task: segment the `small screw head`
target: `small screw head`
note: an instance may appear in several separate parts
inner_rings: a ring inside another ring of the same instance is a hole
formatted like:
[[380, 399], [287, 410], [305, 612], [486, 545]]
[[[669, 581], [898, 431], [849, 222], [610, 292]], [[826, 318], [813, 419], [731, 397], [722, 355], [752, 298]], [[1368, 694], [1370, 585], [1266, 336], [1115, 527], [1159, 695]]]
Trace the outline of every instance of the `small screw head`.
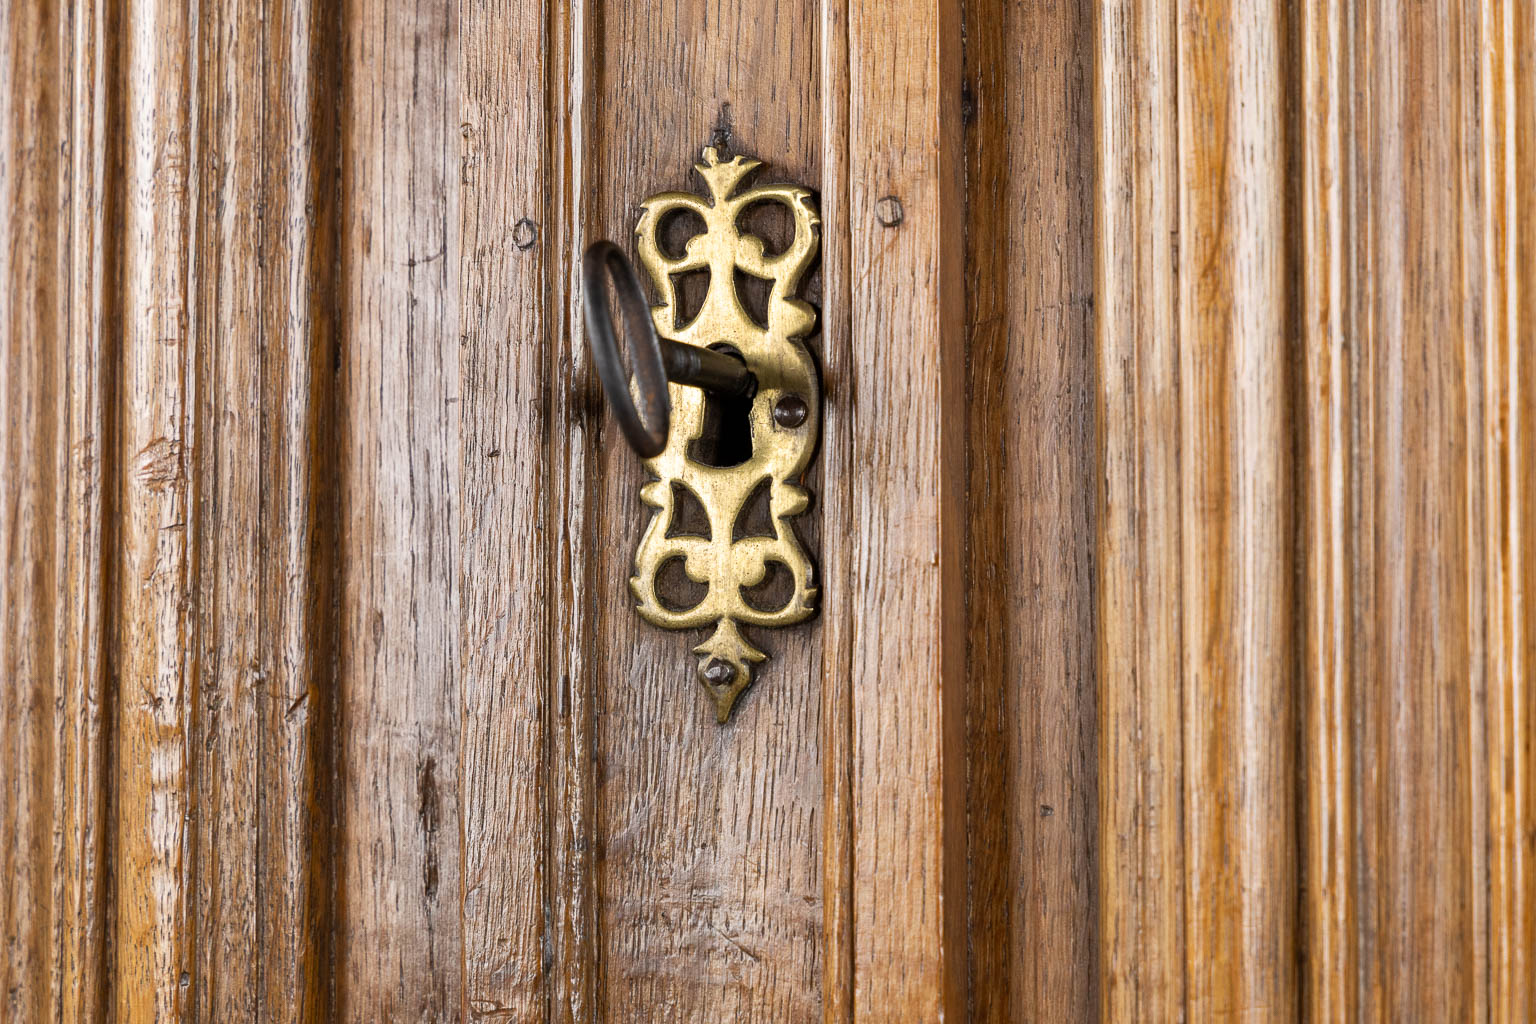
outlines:
[[801, 426], [807, 419], [809, 410], [807, 404], [803, 398], [797, 394], [786, 394], [779, 399], [775, 405], [773, 412], [774, 422], [782, 427], [792, 429]]
[[703, 673], [705, 680], [713, 686], [722, 687], [730, 683], [736, 672], [735, 668], [726, 662], [716, 658], [711, 660], [705, 667]]
[[537, 240], [538, 234], [537, 224], [529, 218], [524, 217], [515, 224], [512, 234], [512, 240], [517, 249], [525, 251], [531, 248]]

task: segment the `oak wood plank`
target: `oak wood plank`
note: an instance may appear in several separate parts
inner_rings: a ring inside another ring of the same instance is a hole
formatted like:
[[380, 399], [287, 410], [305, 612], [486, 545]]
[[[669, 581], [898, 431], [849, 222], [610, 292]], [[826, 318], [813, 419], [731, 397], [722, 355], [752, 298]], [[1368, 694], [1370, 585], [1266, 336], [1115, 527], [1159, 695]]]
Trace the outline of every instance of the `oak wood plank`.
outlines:
[[856, 545], [840, 542], [836, 526], [852, 517], [855, 405], [839, 392], [839, 371], [854, 367], [851, 290], [850, 75], [849, 3], [838, 0], [822, 0], [820, 37], [822, 188], [822, 328], [823, 380], [822, 503], [828, 525], [822, 563], [823, 578], [835, 585], [822, 588], [821, 702], [823, 909], [822, 927], [823, 989], [822, 1013], [824, 1024], [852, 1024], [857, 948], [854, 932], [854, 714], [852, 662], [855, 631], [853, 588], [836, 582], [852, 580]]
[[468, 2], [459, 9], [460, 250], [460, 418], [463, 488], [459, 507], [462, 677], [460, 761], [463, 866], [464, 1018], [542, 1020], [546, 1005], [546, 915], [556, 896], [545, 839], [551, 807], [549, 670], [555, 588], [550, 583], [549, 532], [550, 347], [561, 322], [561, 303], [549, 301], [548, 280], [562, 280], [556, 201], [545, 201], [561, 161], [543, 143], [552, 118], [546, 85], [550, 62], [543, 5], [523, 2]]
[[457, 24], [446, 3], [347, 8], [346, 12], [340, 190], [346, 201], [338, 245], [343, 265], [338, 298], [343, 336], [338, 355], [341, 560], [336, 723], [339, 849], [336, 870], [343, 900], [333, 951], [341, 1020], [449, 1019], [462, 1008], [459, 843], [459, 536], [460, 455], [457, 221]]
[[597, 763], [595, 741], [597, 702], [594, 681], [596, 634], [591, 628], [598, 588], [603, 585], [593, 558], [595, 422], [601, 411], [586, 347], [581, 340], [578, 268], [595, 204], [590, 153], [597, 119], [589, 97], [596, 84], [595, 13], [585, 0], [550, 7], [547, 23], [550, 67], [545, 103], [559, 115], [547, 118], [544, 136], [554, 180], [545, 200], [553, 259], [543, 281], [546, 307], [556, 319], [547, 326], [544, 369], [549, 389], [548, 501], [545, 520], [547, 573], [554, 591], [550, 645], [551, 658], [544, 692], [550, 798], [546, 819], [550, 897], [546, 933], [552, 957], [548, 1015], [553, 1024], [573, 1024], [599, 1019], [601, 969], [598, 920], [596, 812]]
[[959, 120], [961, 69], [959, 4], [853, 4], [848, 11], [849, 87], [848, 128], [850, 363], [827, 366], [828, 402], [849, 404], [847, 490], [830, 492], [827, 510], [829, 558], [849, 567], [847, 617], [838, 635], [847, 637], [852, 707], [853, 1016], [856, 1021], [934, 1021], [961, 1018], [964, 1006], [964, 534], [963, 152]]
[[1298, 535], [1305, 560], [1297, 612], [1303, 647], [1300, 667], [1302, 859], [1301, 866], [1302, 1015], [1308, 1020], [1357, 1019], [1359, 895], [1356, 880], [1359, 828], [1355, 780], [1358, 752], [1352, 647], [1355, 628], [1353, 613], [1352, 448], [1356, 410], [1350, 340], [1359, 327], [1350, 288], [1348, 223], [1351, 198], [1359, 184], [1348, 149], [1352, 126], [1346, 82], [1349, 70], [1347, 6], [1335, 2], [1305, 6], [1302, 16], [1302, 233], [1299, 244], [1303, 266], [1302, 329], [1304, 361], [1297, 429], [1299, 438], [1297, 476], [1301, 521]]
[[1101, 1011], [1107, 1019], [1178, 1019], [1186, 1013], [1183, 797], [1181, 546], [1179, 427], [1178, 238], [1176, 36], [1173, 4], [1160, 0], [1106, 4], [1098, 18], [1095, 129], [1098, 168], [1095, 219], [1097, 441], [1100, 479], [1097, 505], [1098, 825]]
[[253, 5], [210, 6], [193, 31], [187, 55], [194, 60], [188, 98], [193, 122], [190, 159], [196, 181], [189, 226], [191, 238], [190, 378], [197, 444], [186, 454], [196, 485], [198, 511], [187, 524], [197, 556], [187, 582], [196, 603], [189, 645], [198, 653], [191, 671], [190, 774], [192, 826], [189, 830], [189, 913], [193, 938], [184, 1019], [255, 1020], [259, 1011], [260, 959], [235, 953], [258, 948], [257, 904], [263, 884], [257, 807], [266, 781], [260, 777], [261, 726], [270, 668], [263, 650], [260, 600], [250, 582], [260, 579], [264, 541], [261, 520], [263, 479], [262, 260], [220, 258], [227, 253], [261, 254], [261, 167], [263, 90], [257, 87], [265, 60], [259, 12]]
[[[592, 720], [592, 756], [597, 1013], [617, 1021], [663, 1014], [671, 1019], [814, 1020], [821, 1002], [820, 708], [817, 623], [756, 634], [769, 658], [725, 725], [718, 724], [696, 678], [698, 632], [664, 631], [639, 620], [628, 585], [637, 542], [651, 511], [638, 502], [643, 471], [602, 404], [586, 356], [584, 331], [575, 329], [562, 356], [574, 367], [571, 402], [584, 428], [569, 444], [584, 444], [585, 494], [572, 485], [568, 499], [585, 503], [579, 525], [590, 586], [584, 619], [575, 620], [591, 652], [586, 677]], [[603, 236], [630, 247], [641, 200], [659, 191], [702, 187], [692, 170], [705, 145], [763, 160], [759, 180], [819, 184], [821, 131], [816, 6], [808, 0], [741, 5], [679, 0], [604, 5], [584, 22], [584, 89], [580, 219], [572, 234], [583, 245]], [[822, 548], [815, 505], [793, 525], [812, 553]], [[819, 502], [821, 474], [813, 468], [806, 483]]]
[[121, 35], [122, 189], [119, 313], [122, 333], [113, 462], [116, 518], [109, 589], [116, 656], [111, 684], [116, 714], [112, 801], [115, 820], [114, 877], [135, 882], [116, 886], [113, 994], [116, 1020], [129, 1024], [179, 1018], [186, 1012], [193, 955], [189, 818], [193, 809], [189, 773], [194, 626], [190, 595], [192, 573], [190, 457], [199, 440], [194, 434], [192, 219], [198, 181], [191, 168], [194, 138], [193, 28], [184, 5], [150, 0], [123, 13]]
[[1359, 490], [1352, 528], [1356, 537], [1357, 706], [1360, 718], [1361, 907], [1361, 1014], [1369, 1019], [1416, 1015], [1473, 1019], [1485, 1013], [1486, 974], [1481, 952], [1479, 840], [1473, 839], [1482, 792], [1473, 770], [1483, 760], [1472, 747], [1481, 679], [1478, 652], [1481, 614], [1472, 607], [1481, 560], [1473, 538], [1472, 467], [1481, 457], [1468, 418], [1479, 415], [1469, 377], [1479, 365], [1481, 283], [1474, 270], [1477, 170], [1462, 106], [1475, 92], [1463, 62], [1472, 27], [1460, 8], [1418, 9], [1384, 4], [1368, 7], [1351, 45], [1358, 73], [1352, 154], [1363, 180], [1353, 200], [1355, 278], [1362, 325], [1357, 337]]
[[[257, 945], [261, 952], [256, 1019], [308, 1024], [337, 1017], [331, 955], [340, 903], [333, 888], [337, 841], [329, 808], [335, 807], [335, 685], [340, 529], [337, 512], [338, 460], [334, 442], [337, 416], [335, 295], [337, 291], [339, 116], [330, 99], [339, 88], [340, 11], [308, 0], [282, 0], [266, 10], [262, 60], [260, 296], [262, 397], [259, 592], [264, 696], [259, 723], [256, 835], [261, 894], [256, 910]], [[218, 968], [242, 951], [229, 949]]]
[[1094, 602], [1094, 255], [1093, 10], [1077, 2], [1019, 5], [973, 0], [966, 4], [965, 119], [967, 161], [968, 505], [968, 783], [969, 1020], [1094, 1020], [1098, 1005]]
[[58, 352], [66, 392], [57, 405], [63, 424], [56, 457], [62, 465], [55, 523], [62, 535], [55, 552], [61, 559], [54, 645], [60, 690], [55, 699], [56, 761], [52, 900], [54, 961], [48, 972], [52, 1004], [60, 1020], [107, 1021], [109, 992], [107, 937], [111, 925], [108, 849], [112, 828], [107, 799], [112, 706], [107, 688], [109, 603], [106, 582], [110, 463], [108, 412], [116, 347], [109, 340], [108, 325], [115, 298], [108, 253], [117, 222], [116, 195], [109, 187], [107, 76], [114, 66], [107, 45], [113, 27], [107, 11], [98, 4], [75, 4], [57, 24], [57, 77], [62, 89], [57, 131], [67, 140], [68, 164], [59, 222], [69, 242], [56, 248], [59, 281], [68, 283]]
[[42, 1018], [61, 986], [52, 934], [60, 915], [54, 899], [68, 891], [56, 881], [64, 866], [56, 861], [55, 804], [67, 739], [57, 733], [56, 702], [64, 699], [55, 630], [67, 612], [55, 595], [75, 581], [67, 577], [64, 537], [53, 527], [55, 511], [67, 508], [70, 462], [57, 454], [67, 442], [68, 351], [53, 344], [69, 323], [68, 277], [59, 278], [60, 260], [68, 258], [67, 158], [57, 143], [65, 135], [59, 118], [69, 110], [67, 84], [61, 82], [60, 18], [46, 3], [9, 5], [3, 13], [4, 47], [0, 49], [0, 179], [0, 360], [0, 482], [0, 556], [8, 570], [0, 578], [0, 672], [9, 706], [0, 718], [0, 829], [7, 838], [0, 848], [0, 874], [7, 882], [0, 904], [0, 981], [6, 994], [5, 1012], [10, 1019]]
[[1187, 1011], [1191, 1019], [1287, 1020], [1295, 1015], [1296, 878], [1294, 848], [1293, 658], [1288, 284], [1283, 244], [1285, 200], [1280, 5], [1193, 1], [1179, 7], [1179, 352], [1185, 867]]
[[1528, 1019], [1536, 1012], [1536, 751], [1531, 692], [1532, 666], [1536, 666], [1536, 624], [1529, 601], [1536, 588], [1536, 467], [1530, 432], [1536, 424], [1536, 345], [1531, 338], [1536, 319], [1536, 215], [1525, 198], [1536, 190], [1536, 13], [1526, 4], [1488, 3], [1481, 10], [1482, 149], [1486, 154], [1484, 271], [1488, 276], [1483, 388], [1483, 477], [1488, 598], [1487, 677], [1489, 1017], [1494, 1020]]

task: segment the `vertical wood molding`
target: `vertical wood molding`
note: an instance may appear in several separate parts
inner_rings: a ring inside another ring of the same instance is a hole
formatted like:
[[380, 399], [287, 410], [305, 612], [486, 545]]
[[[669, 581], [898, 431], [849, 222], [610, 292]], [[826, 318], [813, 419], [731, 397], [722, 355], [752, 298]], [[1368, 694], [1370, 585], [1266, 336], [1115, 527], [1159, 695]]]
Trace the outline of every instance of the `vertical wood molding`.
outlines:
[[1182, 704], [1183, 676], [1179, 427], [1178, 181], [1175, 11], [1167, 0], [1117, 0], [1099, 11], [1095, 121], [1098, 167], [1096, 217], [1096, 415], [1100, 478], [1097, 521], [1098, 825], [1101, 1012], [1106, 1019], [1176, 1020], [1186, 1014]]
[[[822, 186], [822, 277], [823, 439], [820, 456], [824, 463], [822, 503], [826, 522], [822, 563], [826, 580], [851, 580], [856, 561], [854, 544], [843, 542], [839, 526], [851, 522], [856, 514], [853, 501], [856, 406], [845, 397], [855, 389], [857, 364], [853, 347], [850, 113], [850, 0], [821, 0], [820, 38]], [[851, 586], [823, 587], [821, 700], [823, 909], [823, 1024], [853, 1024], [857, 949], [855, 933], [854, 686], [852, 665], [856, 630]]]
[[116, 703], [114, 768], [115, 1018], [126, 1024], [181, 1018], [190, 995], [180, 981], [193, 968], [188, 825], [192, 804], [188, 762], [196, 679], [193, 647], [200, 639], [188, 597], [194, 570], [188, 525], [200, 482], [190, 479], [197, 378], [192, 325], [198, 309], [191, 246], [200, 183], [193, 169], [197, 54], [190, 13], [179, 0], [143, 0], [122, 11], [120, 80], [126, 140], [122, 148], [121, 352], [113, 481], [117, 514], [112, 589]]
[[1299, 484], [1303, 494], [1302, 713], [1304, 1010], [1309, 1019], [1393, 1018], [1419, 1014], [1456, 1019], [1519, 1019], [1490, 1011], [1490, 941], [1498, 943], [1500, 769], [1520, 759], [1501, 747], [1500, 660], [1497, 566], [1510, 499], [1490, 470], [1505, 454], [1499, 408], [1514, 395], [1499, 355], [1499, 252], [1495, 146], [1512, 128], [1493, 70], [1511, 55], [1491, 9], [1457, 4], [1421, 10], [1376, 3], [1357, 10], [1326, 5], [1304, 16], [1301, 106], [1305, 361], [1300, 410]]
[[[55, 622], [55, 671], [61, 693], [55, 694], [53, 726], [60, 741], [53, 764], [55, 843], [53, 852], [52, 935], [56, 937], [50, 966], [35, 965], [25, 976], [35, 984], [46, 975], [53, 1004], [60, 1018], [85, 1022], [106, 1020], [109, 991], [107, 936], [111, 926], [108, 892], [110, 827], [108, 808], [111, 705], [107, 681], [108, 648], [105, 570], [106, 448], [111, 432], [106, 416], [112, 382], [108, 320], [113, 307], [109, 236], [115, 206], [110, 203], [107, 84], [111, 68], [107, 43], [110, 20], [100, 5], [82, 2], [57, 24], [58, 76], [69, 106], [58, 111], [59, 131], [68, 139], [67, 202], [59, 208], [68, 243], [57, 248], [58, 281], [67, 283], [68, 302], [60, 354], [64, 393], [57, 405], [65, 424], [54, 457], [63, 468], [54, 521], [64, 531], [59, 541], [61, 613]], [[45, 227], [31, 237], [47, 238]]]
[[[826, 366], [828, 403], [852, 409], [835, 436], [847, 447], [847, 491], [829, 491], [826, 509], [827, 563], [848, 566], [848, 600], [836, 610], [849, 617], [827, 633], [845, 643], [851, 690], [852, 921], [853, 1019], [859, 1021], [960, 1019], [964, 1012], [964, 497], [963, 156], [959, 117], [960, 64], [958, 3], [883, 5], [854, 2], [848, 10], [849, 91], [847, 152], [849, 364]], [[828, 664], [839, 665], [843, 652], [829, 652]]]
[[1330, 2], [1305, 6], [1302, 13], [1301, 220], [1303, 376], [1298, 421], [1298, 535], [1305, 560], [1298, 602], [1302, 649], [1300, 666], [1302, 885], [1301, 940], [1306, 953], [1302, 967], [1301, 1013], [1307, 1020], [1358, 1019], [1358, 962], [1355, 935], [1359, 924], [1356, 876], [1358, 848], [1353, 637], [1357, 626], [1350, 591], [1356, 542], [1351, 535], [1354, 370], [1349, 342], [1358, 327], [1351, 293], [1350, 240], [1345, 232], [1357, 183], [1345, 146], [1351, 123], [1347, 84], [1353, 58], [1343, 45], [1353, 27], [1345, 4]]
[[0, 675], [8, 698], [0, 722], [0, 825], [7, 838], [0, 853], [4, 881], [0, 983], [8, 1013], [19, 1019], [46, 1019], [55, 1012], [80, 1020], [100, 1020], [104, 1010], [107, 821], [102, 740], [112, 718], [103, 691], [101, 522], [104, 382], [92, 357], [105, 315], [101, 253], [90, 244], [102, 216], [102, 18], [94, 9], [60, 10], [53, 4], [17, 3], [0, 15], [0, 285], [0, 482], [0, 555], [7, 570], [0, 578]]
[[[390, 1009], [368, 1010], [366, 985], [339, 994], [332, 973], [338, 933], [355, 934], [372, 910], [375, 942], [422, 953], [419, 995], [453, 978], [438, 969], [458, 957], [457, 826], [454, 815], [456, 727], [439, 754], [411, 755], [404, 784], [415, 799], [398, 809], [427, 846], [411, 864], [418, 886], [446, 888], [435, 954], [430, 926], [412, 936], [389, 891], [367, 906], [360, 886], [343, 901], [332, 852], [367, 838], [335, 824], [339, 776], [373, 783], [370, 764], [334, 753], [339, 466], [334, 369], [346, 348], [336, 333], [338, 283], [351, 280], [363, 309], [387, 289], [350, 268], [392, 264], [396, 246], [337, 249], [339, 58], [345, 14], [294, 0], [254, 8], [157, 3], [21, 7], [6, 19], [6, 77], [22, 100], [6, 107], [5, 183], [8, 233], [28, 272], [53, 276], [17, 281], [26, 299], [6, 307], [6, 346], [51, 353], [48, 362], [6, 378], [6, 408], [36, 408], [6, 433], [5, 466], [34, 466], [21, 507], [6, 502], [6, 537], [51, 533], [45, 545], [12, 552], [33, 568], [26, 603], [5, 597], [7, 636], [21, 607], [48, 620], [28, 633], [48, 647], [21, 672], [48, 713], [6, 720], [22, 758], [6, 787], [41, 802], [5, 805], [48, 829], [45, 844], [29, 846], [22, 878], [51, 877], [23, 901], [25, 943], [10, 946], [6, 989], [36, 1020], [331, 1020], [345, 1004], [370, 1019]], [[445, 224], [447, 188], [419, 195], [400, 179], [369, 196]], [[416, 268], [408, 258], [398, 276], [438, 274], [428, 291], [447, 296], [449, 235]], [[416, 476], [431, 482], [437, 454], [459, 460], [452, 440], [418, 446]], [[390, 722], [365, 716], [351, 734], [361, 747], [390, 741]], [[409, 545], [431, 566], [429, 536], [452, 565], [451, 530], [425, 530]], [[428, 666], [418, 677], [431, 710], [453, 677]], [[416, 126], [439, 124], [434, 162], [446, 171], [447, 117], [429, 108]], [[451, 657], [455, 646], [426, 635], [417, 642], [426, 663]], [[457, 396], [446, 386], [425, 408], [433, 425]], [[421, 322], [451, 323], [452, 303], [440, 301]], [[352, 148], [355, 162], [380, 167], [382, 150]], [[416, 89], [409, 74], [386, 83], [397, 98]], [[444, 471], [432, 493], [441, 502], [457, 487]], [[396, 616], [430, 626], [419, 601]], [[390, 365], [394, 381], [415, 381], [408, 361]], [[396, 456], [378, 447], [353, 453], [355, 461]], [[451, 93], [453, 77], [430, 69], [425, 75]], [[453, 36], [438, 31], [439, 59], [452, 52]], [[372, 806], [390, 816], [395, 785]], [[369, 802], [346, 801], [355, 825]], [[434, 359], [457, 348], [424, 341]], [[409, 730], [430, 718], [409, 710]]]
[[580, 326], [578, 266], [592, 209], [589, 150], [594, 141], [589, 95], [594, 69], [591, 53], [592, 7], [588, 0], [549, 5], [546, 16], [549, 61], [543, 102], [557, 114], [547, 122], [544, 140], [554, 162], [555, 187], [547, 190], [546, 208], [555, 263], [545, 271], [545, 306], [553, 318], [545, 327], [545, 375], [549, 386], [547, 475], [551, 485], [545, 531], [546, 563], [555, 594], [550, 639], [551, 661], [544, 698], [547, 735], [545, 768], [552, 780], [547, 816], [549, 871], [553, 886], [544, 932], [555, 963], [550, 984], [548, 1017], [555, 1024], [583, 1024], [600, 1019], [598, 984], [603, 963], [596, 926], [598, 911], [594, 845], [597, 760], [593, 662], [596, 573], [591, 557], [592, 419], [601, 414], [597, 396], [580, 382], [593, 380]]
[[339, 802], [344, 837], [337, 868], [349, 901], [335, 942], [343, 1020], [440, 1019], [459, 1013], [462, 1003], [458, 787], [460, 709], [458, 527], [461, 464], [458, 314], [458, 176], [457, 25], [445, 3], [425, 0], [413, 5], [351, 11], [345, 34], [341, 191], [348, 198], [339, 241], [345, 268], [338, 298], [344, 331], [338, 376], [343, 456], [341, 491], [342, 555], [337, 740], [342, 761]]
[[1283, 22], [1278, 4], [1115, 4], [1100, 14], [1099, 437], [1103, 478], [1099, 537], [1100, 817], [1104, 1007], [1107, 1015], [1292, 1017], [1295, 973], [1290, 482], [1282, 51]]
[[1285, 276], [1286, 238], [1281, 4], [1191, 0], [1178, 11], [1179, 181], [1178, 276], [1184, 766], [1184, 797], [1187, 1014], [1196, 1020], [1219, 1016], [1288, 1021], [1296, 1014], [1292, 575], [1288, 283]]
[[1362, 900], [1371, 908], [1362, 939], [1362, 1015], [1398, 1018], [1410, 1014], [1475, 1019], [1485, 1013], [1486, 963], [1479, 954], [1479, 843], [1472, 838], [1481, 799], [1473, 742], [1481, 616], [1472, 606], [1482, 565], [1472, 535], [1471, 467], [1481, 458], [1469, 425], [1470, 375], [1478, 364], [1480, 278], [1468, 252], [1476, 202], [1466, 106], [1477, 93], [1462, 60], [1475, 54], [1475, 29], [1460, 7], [1406, 8], [1382, 2], [1364, 11], [1355, 93], [1363, 103], [1353, 151], [1366, 179], [1354, 217], [1361, 289], [1359, 449], [1362, 455], [1356, 600], [1362, 601], [1357, 704], [1361, 711]]
[[[317, 807], [323, 807], [333, 566], [327, 557], [336, 537], [324, 509], [334, 473], [327, 445], [329, 373], [335, 341], [326, 310], [330, 302], [335, 128], [325, 93], [335, 82], [326, 51], [335, 29], [306, 3], [207, 6], [200, 13], [195, 101], [197, 198], [193, 272], [197, 442], [187, 453], [200, 498], [189, 525], [198, 554], [192, 592], [198, 627], [192, 775], [191, 890], [195, 955], [188, 983], [191, 1019], [317, 1021], [333, 1014], [322, 985], [328, 950], [328, 841]], [[263, 950], [261, 957], [232, 957], [232, 950]]]
[[1481, 483], [1487, 508], [1483, 526], [1487, 556], [1488, 757], [1489, 1017], [1493, 1020], [1529, 1020], [1536, 1012], [1536, 760], [1536, 728], [1531, 689], [1536, 656], [1536, 622], [1530, 603], [1536, 592], [1536, 451], [1530, 433], [1536, 426], [1536, 216], [1528, 197], [1536, 193], [1536, 14], [1528, 4], [1497, 2], [1481, 5], [1482, 144], [1487, 178], [1484, 205], [1484, 271], [1488, 276], [1483, 390], [1484, 458]]
[[1097, 916], [1094, 592], [1096, 451], [1094, 443], [1094, 11], [1088, 2], [1019, 4], [970, 0], [965, 5], [966, 252], [968, 469], [967, 654], [968, 1021], [1097, 1020], [1099, 1007]]
[[339, 903], [334, 888], [337, 836], [326, 809], [335, 801], [335, 733], [339, 568], [335, 554], [341, 531], [335, 497], [338, 485], [336, 355], [341, 344], [334, 299], [339, 275], [339, 118], [332, 99], [340, 85], [338, 10], [306, 0], [283, 0], [267, 12], [261, 59], [262, 74], [259, 298], [261, 406], [265, 413], [258, 442], [261, 462], [259, 568], [261, 699], [258, 716], [255, 869], [261, 879], [255, 936], [263, 955], [256, 991], [258, 1019], [310, 1024], [335, 1018], [337, 1002], [330, 966]]
[[551, 121], [546, 84], [552, 72], [544, 5], [529, 2], [467, 3], [460, 6], [461, 247], [460, 251], [462, 494], [457, 528], [463, 540], [459, 572], [462, 606], [459, 641], [463, 663], [460, 764], [463, 862], [464, 1019], [543, 1020], [546, 1008], [546, 908], [561, 895], [546, 859], [551, 783], [547, 769], [551, 654], [554, 592], [544, 530], [549, 520], [549, 349], [562, 309], [547, 283], [561, 278], [559, 208], [544, 198], [559, 148], [527, 144], [528, 138], [544, 139]]

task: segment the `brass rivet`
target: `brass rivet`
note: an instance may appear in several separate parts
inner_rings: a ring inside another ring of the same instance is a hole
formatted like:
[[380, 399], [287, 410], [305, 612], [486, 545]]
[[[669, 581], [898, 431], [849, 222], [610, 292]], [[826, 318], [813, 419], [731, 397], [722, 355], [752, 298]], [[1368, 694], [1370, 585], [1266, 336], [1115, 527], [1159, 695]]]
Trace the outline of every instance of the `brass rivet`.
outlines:
[[799, 427], [806, 421], [808, 414], [808, 407], [804, 399], [797, 394], [788, 394], [781, 397], [775, 405], [773, 412], [774, 420], [779, 426], [791, 429]]

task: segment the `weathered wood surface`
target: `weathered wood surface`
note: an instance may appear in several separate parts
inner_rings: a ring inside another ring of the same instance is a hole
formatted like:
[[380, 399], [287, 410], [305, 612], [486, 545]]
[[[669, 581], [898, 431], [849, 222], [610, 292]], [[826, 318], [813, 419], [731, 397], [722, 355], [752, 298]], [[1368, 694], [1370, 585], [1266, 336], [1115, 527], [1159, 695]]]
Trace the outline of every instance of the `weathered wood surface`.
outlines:
[[[628, 584], [640, 531], [652, 513], [638, 498], [644, 471], [591, 391], [576, 413], [587, 418], [586, 491], [568, 493], [567, 513], [587, 519], [583, 545], [573, 556], [586, 563], [593, 589], [579, 628], [591, 660], [575, 684], [586, 688], [593, 710], [594, 801], [596, 1003], [610, 1020], [643, 1019], [661, 1010], [673, 1019], [813, 1020], [821, 1004], [820, 645], [815, 622], [758, 635], [770, 656], [722, 728], [694, 676], [701, 633], [663, 631], [638, 619]], [[816, 7], [806, 0], [747, 5], [682, 1], [594, 6], [582, 42], [587, 58], [579, 179], [584, 185], [565, 265], [590, 241], [608, 237], [631, 252], [639, 202], [658, 191], [703, 187], [692, 170], [706, 144], [766, 161], [758, 180], [819, 183], [820, 143]], [[591, 388], [583, 331], [565, 333], [561, 358], [583, 370], [569, 386]], [[811, 551], [820, 551], [822, 532], [815, 510], [793, 523]], [[806, 485], [820, 499], [822, 475], [813, 471]]]
[[[828, 859], [849, 886], [848, 982], [852, 995], [841, 1018], [860, 1022], [959, 1019], [965, 1008], [964, 698], [965, 694], [964, 542], [965, 386], [960, 4], [854, 2], [846, 5], [847, 135], [833, 140], [847, 193], [847, 243], [835, 267], [847, 273], [847, 349], [827, 357], [828, 443], [840, 446], [835, 480], [827, 495], [827, 559], [841, 569], [827, 585], [847, 588], [828, 630], [829, 686], [846, 687], [849, 751], [847, 848], [828, 850]], [[842, 98], [829, 98], [829, 121], [841, 124]]]
[[1098, 457], [1096, 591], [1099, 924], [1101, 1012], [1109, 1020], [1175, 1020], [1184, 1015], [1186, 1003], [1184, 881], [1181, 605], [1180, 493], [1177, 298], [1178, 183], [1175, 19], [1171, 1], [1119, 0], [1100, 11], [1096, 60], [1097, 201], [1095, 226], [1096, 440]]
[[1518, 1020], [1528, 1005], [1531, 938], [1528, 658], [1536, 637], [1522, 606], [1533, 490], [1521, 423], [1528, 408], [1532, 326], [1521, 283], [1530, 275], [1530, 213], [1514, 197], [1530, 173], [1532, 69], [1528, 14], [1505, 6], [1259, 5], [1142, 2], [1112, 5], [1099, 22], [1099, 441], [1105, 472], [1099, 507], [1101, 985], [1108, 1017]]
[[[1536, 14], [1505, 0], [1416, 6], [1162, 0], [876, 4], [435, 0], [400, 6], [17, 0], [0, 15], [0, 408], [1, 940], [0, 1014], [12, 1021], [657, 1020], [1527, 1019], [1536, 1005], [1536, 722], [1531, 711], [1536, 343]], [[681, 187], [706, 143], [766, 159], [768, 175], [819, 189], [824, 262], [810, 285], [826, 393], [824, 443], [801, 533], [821, 556], [822, 617], [764, 640], [774, 655], [728, 725], [717, 727], [692, 675], [691, 637], [642, 625], [624, 586], [642, 520], [638, 467], [601, 406], [579, 321], [573, 259], [596, 236], [629, 244], [639, 198]]]
[[1533, 211], [1529, 203], [1536, 96], [1530, 13], [1519, 4], [1409, 6], [1379, 3], [1356, 10], [1324, 4], [1306, 18], [1302, 153], [1305, 376], [1300, 396], [1304, 508], [1303, 817], [1304, 1009], [1312, 1019], [1524, 1019], [1532, 1010], [1533, 900], [1528, 867], [1532, 853], [1530, 662], [1536, 635], [1521, 595], [1529, 591], [1533, 489], [1529, 444], [1533, 343], [1531, 305]]
[[1066, 2], [1022, 5], [975, 0], [966, 4], [965, 109], [967, 232], [968, 639], [967, 693], [968, 1019], [983, 1022], [1095, 1019], [1098, 1007], [1096, 670], [1094, 615], [1096, 449], [1094, 445], [1094, 11], [1089, 4]]

